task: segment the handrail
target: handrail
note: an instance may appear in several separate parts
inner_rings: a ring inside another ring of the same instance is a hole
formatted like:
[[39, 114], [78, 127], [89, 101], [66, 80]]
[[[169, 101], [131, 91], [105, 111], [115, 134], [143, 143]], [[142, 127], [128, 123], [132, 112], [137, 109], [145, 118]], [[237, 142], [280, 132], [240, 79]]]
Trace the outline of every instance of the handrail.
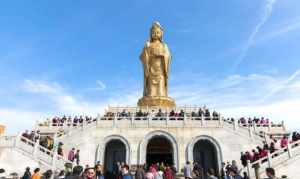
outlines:
[[46, 126], [57, 127], [78, 127], [95, 123], [102, 121], [109, 121], [118, 120], [116, 121], [125, 120], [144, 121], [148, 120], [155, 121], [167, 120], [174, 121], [182, 121], [186, 120], [197, 121], [205, 120], [206, 121], [211, 121], [209, 120], [216, 121], [221, 120], [220, 117], [212, 117], [214, 116], [206, 117], [199, 117], [179, 116], [115, 116], [113, 117], [101, 117], [101, 118], [94, 121], [73, 122], [50, 122], [46, 124], [48, 125], [40, 125], [40, 127]]
[[287, 146], [277, 150], [276, 151], [272, 153], [268, 152], [268, 155], [265, 157], [261, 158], [258, 160], [251, 163], [250, 161], [247, 161], [247, 172], [249, 176], [253, 174], [254, 173], [250, 173], [251, 169], [252, 168], [257, 169], [256, 165], [257, 166], [263, 167], [259, 164], [265, 164], [269, 166], [267, 167], [275, 167], [273, 166], [272, 166], [273, 160], [279, 159], [282, 155], [287, 153], [289, 158], [293, 157], [292, 156], [292, 152], [294, 148], [300, 149], [300, 140], [297, 141], [291, 142], [290, 141]]
[[[9, 141], [10, 141], [11, 145], [8, 147], [13, 147], [23, 151], [33, 157], [34, 160], [38, 160], [46, 165], [54, 167], [53, 164], [58, 162], [63, 162], [61, 163], [60, 163], [60, 167], [63, 167], [65, 163], [70, 162], [70, 163], [72, 162], [59, 155], [54, 151], [39, 145], [39, 140], [35, 141], [33, 141], [23, 136], [19, 135], [17, 136], [1, 136], [0, 139], [0, 145], [2, 140]], [[50, 162], [48, 158], [46, 161], [45, 157], [50, 157]], [[29, 148], [24, 148], [24, 143], [27, 147], [31, 147]], [[44, 158], [43, 156], [44, 154]]]

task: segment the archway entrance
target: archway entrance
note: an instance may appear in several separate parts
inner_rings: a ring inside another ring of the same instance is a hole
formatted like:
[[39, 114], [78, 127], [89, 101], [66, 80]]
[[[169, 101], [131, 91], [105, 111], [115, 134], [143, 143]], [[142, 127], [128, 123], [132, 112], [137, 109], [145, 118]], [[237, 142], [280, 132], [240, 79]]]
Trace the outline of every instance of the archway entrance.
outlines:
[[[121, 140], [117, 139], [112, 139], [106, 144], [105, 151], [104, 164], [104, 168], [106, 172], [106, 175], [109, 176], [116, 173], [117, 172], [116, 163], [119, 162], [121, 163], [122, 162], [126, 163], [126, 147], [124, 143]], [[107, 177], [109, 178], [111, 177]]]
[[206, 139], [199, 139], [195, 144], [193, 150], [193, 160], [198, 163], [205, 173], [211, 168], [214, 169], [214, 170], [217, 175], [218, 171], [218, 161], [217, 152], [216, 148], [213, 143]]
[[149, 141], [147, 146], [146, 161], [147, 165], [149, 166], [152, 164], [160, 163], [162, 162], [165, 164], [173, 165], [174, 163], [174, 151], [171, 142], [166, 138], [162, 136], [153, 136]]

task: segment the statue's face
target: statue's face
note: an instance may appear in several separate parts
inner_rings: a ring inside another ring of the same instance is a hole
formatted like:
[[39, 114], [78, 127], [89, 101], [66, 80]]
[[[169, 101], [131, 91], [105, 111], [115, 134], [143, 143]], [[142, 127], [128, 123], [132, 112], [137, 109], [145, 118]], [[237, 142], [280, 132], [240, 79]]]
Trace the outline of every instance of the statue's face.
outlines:
[[162, 37], [162, 31], [158, 28], [153, 28], [151, 32], [151, 39], [154, 40], [160, 40]]

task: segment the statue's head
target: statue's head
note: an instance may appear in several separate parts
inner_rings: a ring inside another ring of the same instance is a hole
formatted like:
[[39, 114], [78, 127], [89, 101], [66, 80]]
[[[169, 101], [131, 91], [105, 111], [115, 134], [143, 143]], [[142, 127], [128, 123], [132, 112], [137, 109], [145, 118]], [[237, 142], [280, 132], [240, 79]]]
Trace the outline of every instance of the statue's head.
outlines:
[[163, 33], [163, 29], [160, 24], [159, 22], [154, 22], [152, 25], [150, 33], [150, 41], [158, 40], [162, 42]]

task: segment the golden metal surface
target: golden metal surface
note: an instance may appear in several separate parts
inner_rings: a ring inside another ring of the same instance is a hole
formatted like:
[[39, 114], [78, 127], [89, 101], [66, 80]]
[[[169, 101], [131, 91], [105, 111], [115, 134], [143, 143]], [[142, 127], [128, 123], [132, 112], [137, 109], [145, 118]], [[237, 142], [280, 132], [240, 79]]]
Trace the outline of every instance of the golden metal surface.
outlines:
[[144, 73], [144, 87], [143, 98], [139, 99], [138, 106], [158, 106], [170, 108], [175, 107], [175, 101], [168, 97], [168, 80], [169, 68], [171, 60], [171, 55], [167, 45], [163, 41], [163, 29], [158, 22], [154, 22], [151, 28], [150, 33], [150, 40], [147, 41], [145, 46], [140, 57], [143, 65]]

